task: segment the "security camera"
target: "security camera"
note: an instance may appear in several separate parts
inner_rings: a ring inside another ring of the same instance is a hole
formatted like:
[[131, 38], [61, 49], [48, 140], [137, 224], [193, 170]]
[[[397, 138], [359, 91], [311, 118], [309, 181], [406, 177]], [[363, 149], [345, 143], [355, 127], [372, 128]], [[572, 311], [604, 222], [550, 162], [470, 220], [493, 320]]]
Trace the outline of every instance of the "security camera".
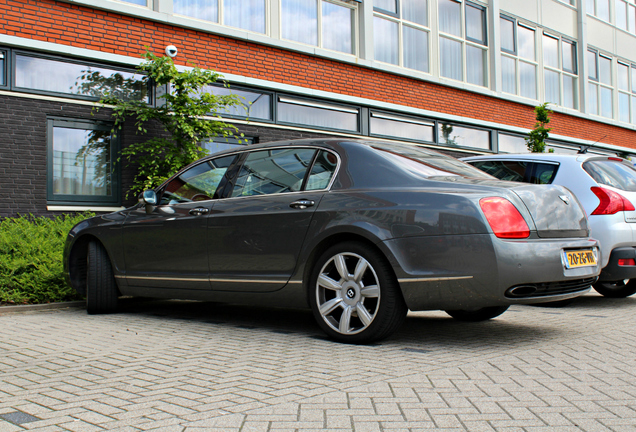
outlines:
[[166, 47], [165, 50], [166, 55], [172, 58], [176, 57], [178, 51], [177, 47], [173, 45], [170, 45]]

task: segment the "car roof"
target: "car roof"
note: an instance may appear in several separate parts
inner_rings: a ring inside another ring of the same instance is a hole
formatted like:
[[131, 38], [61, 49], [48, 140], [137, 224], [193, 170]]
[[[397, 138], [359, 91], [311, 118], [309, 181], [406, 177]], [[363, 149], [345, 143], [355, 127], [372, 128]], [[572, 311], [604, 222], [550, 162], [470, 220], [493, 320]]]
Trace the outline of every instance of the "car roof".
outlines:
[[518, 154], [497, 154], [476, 156], [461, 158], [462, 161], [495, 160], [515, 160], [538, 161], [567, 163], [576, 162], [581, 163], [591, 159], [604, 160], [610, 158], [624, 160], [624, 159], [609, 155], [589, 154], [566, 154], [544, 153], [522, 153]]

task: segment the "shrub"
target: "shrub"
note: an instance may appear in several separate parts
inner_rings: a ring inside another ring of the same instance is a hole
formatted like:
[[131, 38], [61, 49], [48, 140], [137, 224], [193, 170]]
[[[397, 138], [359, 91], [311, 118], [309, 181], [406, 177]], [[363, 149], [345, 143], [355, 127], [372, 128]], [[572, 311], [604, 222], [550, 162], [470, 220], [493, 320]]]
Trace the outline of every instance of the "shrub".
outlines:
[[13, 218], [6, 218], [0, 221], [0, 303], [23, 304], [46, 303], [82, 299], [64, 280], [62, 259], [64, 243], [68, 233], [75, 224], [93, 215], [91, 214], [58, 216], [54, 219], [42, 217], [24, 216]]

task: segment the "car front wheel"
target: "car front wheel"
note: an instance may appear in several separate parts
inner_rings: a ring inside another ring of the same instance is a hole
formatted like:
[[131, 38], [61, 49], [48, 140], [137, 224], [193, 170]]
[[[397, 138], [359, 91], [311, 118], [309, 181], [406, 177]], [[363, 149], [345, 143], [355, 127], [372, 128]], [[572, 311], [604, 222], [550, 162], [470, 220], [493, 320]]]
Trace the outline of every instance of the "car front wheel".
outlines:
[[636, 280], [632, 279], [628, 279], [626, 280], [597, 282], [593, 286], [596, 291], [602, 295], [609, 298], [624, 298], [632, 295], [636, 293]]
[[86, 296], [88, 314], [99, 314], [115, 312], [117, 308], [118, 296], [118, 292], [111, 264], [107, 253], [103, 245], [96, 241], [91, 241], [88, 245], [87, 276], [86, 285], [87, 291]]
[[510, 306], [495, 306], [493, 307], [485, 307], [480, 309], [472, 310], [449, 310], [445, 312], [455, 319], [460, 321], [475, 322], [487, 320], [494, 318], [504, 313]]
[[357, 242], [346, 242], [334, 246], [325, 251], [318, 260], [312, 272], [309, 282], [309, 297], [314, 316], [321, 328], [333, 339], [349, 343], [368, 343], [386, 338], [402, 324], [408, 311], [395, 276], [386, 259], [377, 251]]

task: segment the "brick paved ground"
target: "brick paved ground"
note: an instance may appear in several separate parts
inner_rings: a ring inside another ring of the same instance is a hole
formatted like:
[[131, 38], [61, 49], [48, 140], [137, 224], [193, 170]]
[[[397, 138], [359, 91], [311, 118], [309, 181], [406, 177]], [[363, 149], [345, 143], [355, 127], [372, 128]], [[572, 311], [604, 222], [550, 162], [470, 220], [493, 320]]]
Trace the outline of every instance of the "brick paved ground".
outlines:
[[405, 326], [390, 340], [371, 346], [348, 346], [324, 340], [309, 312], [251, 308], [192, 302], [128, 302], [121, 314], [90, 317], [80, 308], [10, 314], [0, 308], [0, 432], [27, 430], [50, 431], [286, 431], [303, 430], [407, 431], [636, 431], [636, 298], [612, 300], [590, 293], [566, 308], [515, 306], [499, 318], [485, 323], [460, 323], [439, 312], [410, 314]]

